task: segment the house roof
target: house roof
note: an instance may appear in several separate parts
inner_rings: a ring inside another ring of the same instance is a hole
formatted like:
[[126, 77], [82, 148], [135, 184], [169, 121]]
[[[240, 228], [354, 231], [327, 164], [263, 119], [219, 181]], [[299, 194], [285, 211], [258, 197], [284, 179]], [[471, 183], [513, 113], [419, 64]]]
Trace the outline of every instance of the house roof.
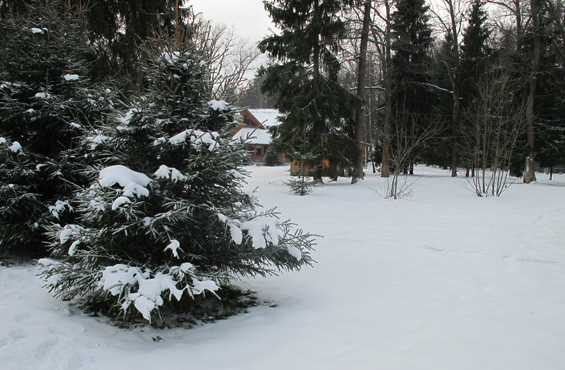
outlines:
[[[241, 128], [233, 137], [234, 140], [238, 140], [242, 139], [248, 144], [262, 144], [267, 145], [271, 143], [271, 136], [268, 131], [263, 129], [245, 128]], [[247, 140], [245, 139], [250, 138]]]
[[275, 109], [249, 109], [249, 111], [264, 127], [268, 129], [270, 127], [274, 126], [278, 126], [281, 122], [277, 119], [281, 115], [279, 111]]

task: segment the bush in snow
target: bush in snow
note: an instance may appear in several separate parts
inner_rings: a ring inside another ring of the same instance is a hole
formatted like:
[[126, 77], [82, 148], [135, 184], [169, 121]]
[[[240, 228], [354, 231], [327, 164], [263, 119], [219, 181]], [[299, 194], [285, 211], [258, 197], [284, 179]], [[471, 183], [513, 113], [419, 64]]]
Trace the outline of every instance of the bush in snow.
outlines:
[[50, 231], [53, 251], [52, 258], [42, 261], [49, 288], [61, 299], [81, 298], [88, 303], [104, 307], [109, 315], [124, 320], [141, 316], [148, 321], [152, 320], [161, 307], [188, 307], [200, 296], [218, 294], [219, 288], [227, 285], [236, 277], [272, 274], [278, 270], [292, 270], [311, 264], [310, 250], [313, 242], [312, 236], [295, 229], [288, 221], [280, 222], [273, 211], [258, 212], [255, 198], [241, 189], [246, 174], [240, 169], [248, 160], [244, 146], [231, 140], [236, 111], [228, 104], [220, 101], [206, 102], [206, 66], [193, 51], [189, 42], [161, 42], [148, 45], [146, 76], [149, 88], [146, 95], [115, 116], [115, 124], [93, 133], [85, 139], [97, 161], [89, 171], [92, 183], [76, 197], [76, 211], [80, 216], [80, 222], [65, 226], [53, 225]]
[[[21, 254], [48, 254], [45, 248], [44, 225], [51, 222], [66, 222], [72, 219], [69, 212], [72, 208], [68, 202], [75, 189], [74, 184], [84, 182], [80, 169], [81, 160], [72, 149], [84, 129], [100, 119], [103, 113], [111, 106], [110, 91], [102, 88], [94, 88], [87, 78], [87, 66], [84, 60], [93, 50], [88, 44], [88, 38], [79, 14], [68, 8], [63, 1], [40, 2], [34, 1], [28, 3], [25, 14], [0, 19], [0, 134], [8, 144], [0, 146], [3, 159], [0, 163], [0, 251]], [[12, 150], [16, 141], [22, 150]]]
[[283, 164], [278, 154], [273, 150], [269, 147], [266, 152], [265, 157], [265, 165], [268, 166], [279, 166]]
[[306, 178], [306, 176], [302, 175], [300, 176], [291, 178], [287, 181], [285, 183], [290, 189], [292, 193], [297, 195], [304, 196], [312, 192], [313, 188], [319, 185], [319, 181], [312, 180], [311, 178]]
[[296, 177], [291, 177], [285, 184], [290, 187], [291, 192], [297, 195], [303, 196], [308, 194], [312, 191], [314, 187], [320, 185], [320, 180], [314, 180], [307, 176], [308, 171], [304, 163], [311, 163], [316, 157], [311, 153], [302, 154], [297, 152], [294, 155], [297, 160], [298, 166], [298, 170], [296, 173]]

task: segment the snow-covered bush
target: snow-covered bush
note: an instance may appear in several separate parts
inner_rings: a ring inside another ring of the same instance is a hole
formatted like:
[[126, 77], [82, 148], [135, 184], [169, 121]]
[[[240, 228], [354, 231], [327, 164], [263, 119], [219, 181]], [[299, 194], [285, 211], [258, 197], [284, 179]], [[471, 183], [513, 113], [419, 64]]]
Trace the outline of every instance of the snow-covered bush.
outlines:
[[311, 264], [310, 250], [313, 242], [312, 236], [294, 228], [288, 221], [280, 222], [272, 210], [259, 212], [254, 197], [241, 189], [246, 175], [242, 167], [248, 160], [244, 146], [231, 140], [236, 111], [226, 102], [206, 101], [206, 65], [202, 63], [189, 43], [159, 42], [148, 49], [146, 75], [149, 87], [147, 94], [120, 113], [116, 111], [114, 124], [92, 133], [84, 141], [96, 163], [90, 168], [91, 185], [79, 193], [75, 200], [80, 222], [62, 227], [54, 224], [50, 231], [52, 257], [41, 261], [49, 288], [61, 299], [79, 298], [105, 308], [109, 315], [124, 320], [141, 316], [150, 322], [162, 307], [181, 304], [187, 308], [199, 295], [217, 294], [219, 287], [228, 285], [232, 279], [243, 276], [266, 275], [281, 270], [292, 270]]

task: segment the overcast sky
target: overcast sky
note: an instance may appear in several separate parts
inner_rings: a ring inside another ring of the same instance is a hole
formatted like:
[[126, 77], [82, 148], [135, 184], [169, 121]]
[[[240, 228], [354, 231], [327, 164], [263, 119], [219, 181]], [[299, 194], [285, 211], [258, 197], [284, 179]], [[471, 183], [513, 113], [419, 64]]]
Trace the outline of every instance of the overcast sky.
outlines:
[[196, 13], [202, 13], [203, 17], [217, 23], [225, 24], [234, 27], [238, 35], [244, 38], [247, 38], [255, 44], [270, 33], [271, 22], [265, 9], [262, 0], [189, 0], [188, 3], [192, 5]]

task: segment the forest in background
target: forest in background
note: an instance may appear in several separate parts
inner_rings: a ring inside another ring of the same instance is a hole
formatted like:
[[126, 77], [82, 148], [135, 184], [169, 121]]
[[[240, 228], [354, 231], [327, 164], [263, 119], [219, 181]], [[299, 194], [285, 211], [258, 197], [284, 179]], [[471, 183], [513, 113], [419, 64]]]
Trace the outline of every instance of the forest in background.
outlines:
[[[467, 176], [474, 176], [476, 169], [508, 171], [528, 182], [535, 180], [534, 168], [562, 166], [565, 157], [564, 112], [564, 64], [565, 49], [564, 6], [562, 2], [551, 0], [528, 0], [484, 1], [474, 0], [402, 1], [297, 1], [266, 2], [280, 33], [266, 38], [259, 47], [271, 57], [271, 64], [251, 83], [250, 90], [241, 102], [252, 107], [265, 107], [272, 104], [282, 112], [290, 123], [274, 132], [279, 150], [292, 157], [309, 153], [318, 160], [328, 158], [339, 167], [349, 169], [352, 176], [362, 178], [363, 165], [372, 160], [382, 165], [382, 176], [387, 177], [399, 171], [408, 173], [415, 162], [451, 168], [453, 177], [463, 168]], [[344, 105], [335, 112], [336, 104], [321, 104], [306, 117], [292, 110], [304, 112], [321, 90], [307, 85], [309, 81], [323, 79], [323, 86], [340, 86], [328, 93]], [[319, 129], [303, 131], [316, 120], [320, 120]], [[362, 158], [361, 146], [369, 146], [371, 155]], [[309, 142], [299, 144], [295, 137], [313, 137]], [[271, 96], [269, 101], [260, 92], [261, 86]], [[321, 134], [327, 139], [322, 143], [317, 139]], [[302, 86], [301, 99], [296, 93]]]

